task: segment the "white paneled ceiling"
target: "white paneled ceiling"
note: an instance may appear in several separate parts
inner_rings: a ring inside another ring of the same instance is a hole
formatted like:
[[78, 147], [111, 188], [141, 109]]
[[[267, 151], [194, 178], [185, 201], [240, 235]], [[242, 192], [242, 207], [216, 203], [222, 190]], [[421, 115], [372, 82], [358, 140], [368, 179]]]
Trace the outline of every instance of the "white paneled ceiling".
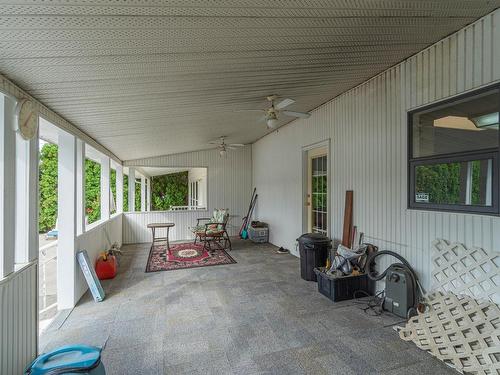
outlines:
[[[209, 148], [207, 142], [221, 135], [228, 136], [227, 142], [251, 143], [268, 132], [263, 122], [258, 122], [260, 114], [237, 112], [244, 108], [266, 108], [265, 95], [276, 94], [297, 100], [290, 110], [305, 111], [310, 110], [500, 6], [500, 0], [437, 0], [431, 1], [401, 0], [81, 0], [0, 0], [0, 72], [87, 133], [123, 160]], [[291, 119], [282, 117], [280, 124]]]

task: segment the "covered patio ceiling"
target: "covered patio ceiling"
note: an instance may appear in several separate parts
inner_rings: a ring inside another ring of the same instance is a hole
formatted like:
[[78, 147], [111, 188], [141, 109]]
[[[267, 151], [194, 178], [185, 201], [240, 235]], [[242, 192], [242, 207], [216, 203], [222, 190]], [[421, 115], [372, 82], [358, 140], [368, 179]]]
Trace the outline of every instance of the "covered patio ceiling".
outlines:
[[[500, 0], [459, 1], [455, 0], [418, 1], [398, 0], [254, 0], [202, 0], [102, 1], [54, 0], [49, 2], [0, 0], [0, 72], [95, 139], [123, 160], [211, 148], [207, 142], [225, 134], [228, 142], [251, 143], [269, 132], [259, 113], [245, 113], [238, 110], [267, 107], [265, 97], [271, 93], [297, 100], [289, 109], [300, 111], [310, 110], [500, 6]], [[292, 119], [282, 117], [280, 126]]]

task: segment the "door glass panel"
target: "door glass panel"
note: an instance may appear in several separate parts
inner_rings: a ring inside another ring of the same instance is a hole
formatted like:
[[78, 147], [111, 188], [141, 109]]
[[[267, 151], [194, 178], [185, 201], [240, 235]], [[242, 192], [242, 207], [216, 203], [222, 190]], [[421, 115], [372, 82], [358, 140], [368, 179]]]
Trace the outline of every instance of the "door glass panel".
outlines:
[[327, 155], [323, 156], [315, 157], [312, 160], [312, 195], [311, 199], [312, 223], [312, 232], [327, 234]]

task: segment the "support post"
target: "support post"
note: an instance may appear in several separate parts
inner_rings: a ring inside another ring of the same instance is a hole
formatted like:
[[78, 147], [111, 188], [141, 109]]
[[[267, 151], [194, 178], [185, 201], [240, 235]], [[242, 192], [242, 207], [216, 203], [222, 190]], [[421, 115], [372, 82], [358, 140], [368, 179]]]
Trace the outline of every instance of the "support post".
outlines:
[[135, 210], [135, 169], [130, 167], [129, 166], [128, 183], [128, 208], [130, 212], [134, 212]]
[[123, 166], [121, 165], [117, 165], [116, 168], [116, 212], [118, 213], [122, 213], [123, 211]]
[[20, 134], [15, 134], [16, 152], [16, 171], [15, 182], [16, 186], [15, 201], [15, 223], [16, 227], [15, 246], [15, 264], [22, 264], [38, 258], [38, 135], [29, 141], [22, 138]]
[[100, 196], [101, 204], [101, 220], [108, 220], [110, 216], [110, 196], [111, 192], [110, 185], [110, 158], [105, 155], [101, 155], [101, 176], [100, 180], [101, 192]]
[[86, 204], [85, 199], [85, 143], [81, 140], [78, 139], [76, 146], [76, 190], [76, 206], [77, 230], [76, 228], [77, 235], [84, 234], [86, 227], [86, 212], [85, 208]]
[[76, 137], [59, 129], [58, 144], [59, 148], [58, 161], [58, 226], [59, 232], [57, 252], [57, 286], [58, 308], [61, 309], [73, 308], [76, 302], [75, 291], [75, 281], [77, 268], [76, 255], [76, 202], [77, 194], [76, 189], [77, 161], [76, 154], [77, 146]]
[[38, 130], [36, 135], [29, 143], [29, 156], [30, 160], [28, 184], [29, 196], [30, 203], [28, 209], [28, 220], [29, 224], [28, 228], [29, 232], [28, 247], [28, 257], [27, 261], [38, 259], [39, 255], [39, 145]]
[[14, 128], [16, 100], [1, 94], [0, 95], [0, 194], [0, 228], [4, 228], [0, 233], [0, 278], [4, 277], [14, 271], [15, 257], [14, 246], [15, 248], [15, 223], [13, 219], [15, 216], [15, 168], [16, 164], [14, 159], [16, 145]]

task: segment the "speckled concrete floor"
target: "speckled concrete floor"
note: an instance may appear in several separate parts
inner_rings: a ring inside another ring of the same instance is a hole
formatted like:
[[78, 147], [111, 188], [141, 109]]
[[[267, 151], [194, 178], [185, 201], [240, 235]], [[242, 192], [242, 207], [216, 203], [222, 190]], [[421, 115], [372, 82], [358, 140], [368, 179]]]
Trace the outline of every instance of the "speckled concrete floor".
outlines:
[[107, 296], [104, 302], [94, 304], [88, 292], [65, 320], [59, 319], [42, 338], [41, 347], [46, 351], [61, 345], [80, 343], [104, 346], [103, 359], [108, 374], [424, 374], [455, 373], [437, 360], [409, 343], [402, 341], [389, 325], [399, 320], [388, 315], [373, 317], [364, 313], [358, 301], [348, 301], [335, 304], [318, 293], [316, 283], [302, 280], [299, 273], [299, 260], [291, 255], [276, 254], [276, 247], [269, 245], [254, 245], [249, 242], [235, 241], [232, 254], [237, 264], [164, 272], [144, 273], [150, 245], [145, 244], [125, 246], [117, 278], [103, 283]]

